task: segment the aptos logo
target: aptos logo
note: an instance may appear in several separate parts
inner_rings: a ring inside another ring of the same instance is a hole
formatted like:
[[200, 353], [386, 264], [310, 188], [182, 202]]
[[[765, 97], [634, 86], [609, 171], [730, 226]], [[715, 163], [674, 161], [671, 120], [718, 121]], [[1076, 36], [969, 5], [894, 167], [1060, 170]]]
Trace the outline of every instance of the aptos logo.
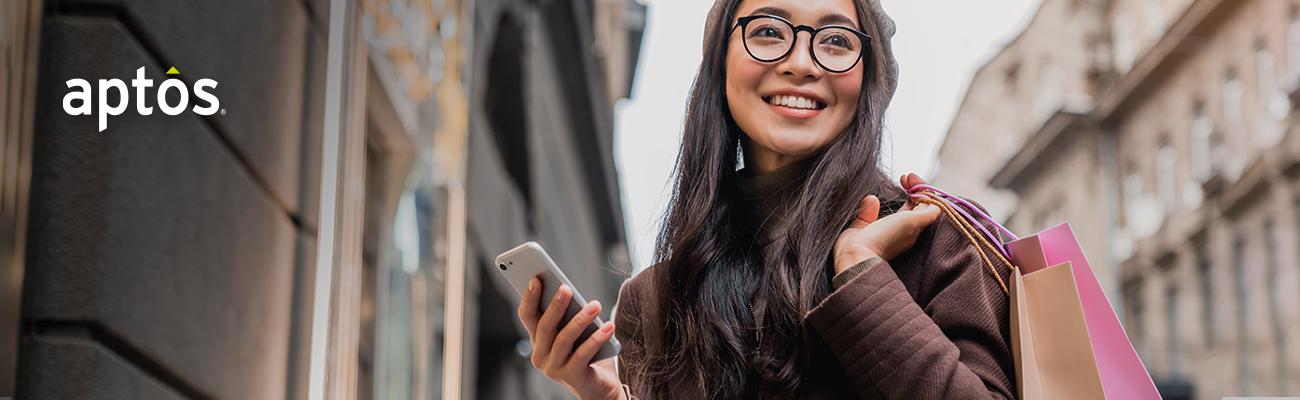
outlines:
[[[106, 129], [108, 116], [118, 116], [127, 110], [132, 98], [124, 81], [120, 79], [98, 79], [97, 102], [98, 129], [101, 133]], [[182, 80], [168, 78], [159, 85], [156, 97], [156, 105], [164, 114], [175, 116], [185, 111], [190, 105], [190, 88], [186, 87]], [[73, 89], [63, 99], [63, 108], [69, 116], [92, 115], [92, 86], [86, 79], [71, 79], [65, 82], [68, 88]], [[196, 101], [192, 111], [197, 114], [207, 116], [220, 112], [224, 114], [226, 110], [220, 110], [220, 100], [208, 90], [215, 89], [218, 84], [214, 79], [199, 79], [194, 83], [193, 92]], [[145, 68], [141, 67], [136, 70], [136, 77], [131, 82], [137, 101], [134, 108], [139, 115], [146, 116], [153, 114], [153, 107], [149, 105], [148, 89], [154, 86], [154, 80], [145, 78]], [[110, 89], [116, 93], [118, 101], [114, 106], [109, 104]], [[178, 101], [169, 104], [168, 94], [173, 91], [178, 93]], [[180, 75], [174, 66], [165, 73], [170, 76]], [[199, 101], [206, 102], [205, 106], [198, 106]]]

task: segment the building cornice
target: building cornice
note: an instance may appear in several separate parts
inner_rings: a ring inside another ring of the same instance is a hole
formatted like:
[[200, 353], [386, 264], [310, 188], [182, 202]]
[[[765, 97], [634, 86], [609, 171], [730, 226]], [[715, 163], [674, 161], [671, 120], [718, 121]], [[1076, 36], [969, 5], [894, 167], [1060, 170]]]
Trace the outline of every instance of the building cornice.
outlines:
[[1215, 220], [1237, 220], [1263, 202], [1271, 201], [1269, 192], [1274, 189], [1276, 183], [1286, 181], [1286, 166], [1292, 165], [1300, 156], [1300, 130], [1291, 129], [1277, 146], [1261, 152], [1248, 167], [1244, 169], [1240, 177], [1225, 183], [1219, 196], [1207, 199], [1200, 207], [1167, 217], [1158, 230], [1151, 235], [1136, 240], [1133, 254], [1122, 262], [1126, 266], [1153, 264], [1164, 255], [1190, 243], [1205, 243], [1209, 234], [1208, 229]]
[[1212, 32], [1232, 17], [1232, 13], [1248, 2], [1236, 0], [1195, 0], [1165, 32], [1161, 38], [1133, 64], [1132, 68], [1122, 75], [1117, 82], [1100, 96], [1095, 111], [1096, 117], [1102, 126], [1109, 126], [1125, 116], [1134, 104], [1157, 90], [1169, 76], [1171, 72], [1183, 65], [1185, 60], [1195, 54], [1206, 45]]
[[1015, 191], [1043, 170], [1046, 162], [1053, 159], [1071, 132], [1078, 132], [1078, 127], [1088, 118], [1087, 114], [1073, 112], [1062, 109], [1053, 114], [1008, 160], [993, 176], [990, 180], [990, 185], [998, 189], [1007, 189]]

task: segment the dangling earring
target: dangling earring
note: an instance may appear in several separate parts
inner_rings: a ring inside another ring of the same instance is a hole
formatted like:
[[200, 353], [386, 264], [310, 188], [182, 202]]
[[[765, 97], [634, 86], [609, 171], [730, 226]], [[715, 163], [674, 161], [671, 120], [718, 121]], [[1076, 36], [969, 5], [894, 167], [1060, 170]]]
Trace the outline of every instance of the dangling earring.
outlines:
[[738, 138], [736, 142], [736, 172], [745, 168], [744, 159], [743, 148], [741, 139]]

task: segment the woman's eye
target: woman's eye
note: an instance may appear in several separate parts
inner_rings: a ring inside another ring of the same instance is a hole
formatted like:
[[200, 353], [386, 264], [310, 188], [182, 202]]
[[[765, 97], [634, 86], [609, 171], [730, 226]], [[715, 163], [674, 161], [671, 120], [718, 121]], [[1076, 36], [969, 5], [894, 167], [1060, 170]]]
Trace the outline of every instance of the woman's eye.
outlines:
[[831, 46], [840, 49], [849, 50], [853, 50], [853, 44], [845, 37], [841, 35], [833, 35], [822, 39], [820, 43], [823, 45]]
[[761, 26], [754, 30], [754, 33], [750, 36], [763, 38], [782, 39], [782, 32], [774, 27], [768, 26]]

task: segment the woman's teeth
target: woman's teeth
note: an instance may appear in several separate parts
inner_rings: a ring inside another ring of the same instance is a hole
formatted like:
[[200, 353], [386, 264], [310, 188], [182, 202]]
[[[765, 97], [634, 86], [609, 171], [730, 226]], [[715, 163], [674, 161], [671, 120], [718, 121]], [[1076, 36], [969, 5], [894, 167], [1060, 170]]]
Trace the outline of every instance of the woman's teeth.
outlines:
[[802, 109], [815, 110], [825, 108], [825, 104], [818, 102], [814, 100], [802, 97], [786, 95], [778, 95], [765, 98], [765, 101], [774, 105], [797, 109]]

